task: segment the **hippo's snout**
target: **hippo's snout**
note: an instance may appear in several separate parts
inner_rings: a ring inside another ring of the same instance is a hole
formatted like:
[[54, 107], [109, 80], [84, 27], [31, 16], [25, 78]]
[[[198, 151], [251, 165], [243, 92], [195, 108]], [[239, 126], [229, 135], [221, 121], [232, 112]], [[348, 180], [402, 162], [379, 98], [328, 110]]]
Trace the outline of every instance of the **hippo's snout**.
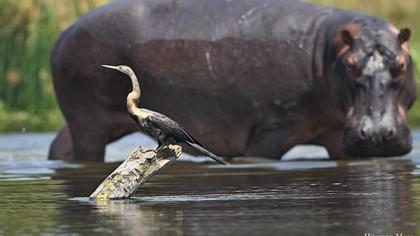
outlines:
[[403, 119], [398, 118], [394, 120], [385, 118], [378, 120], [373, 119], [367, 116], [361, 118], [350, 122], [344, 130], [342, 144], [344, 152], [348, 155], [356, 157], [379, 157], [400, 156], [406, 154], [412, 150], [412, 141], [409, 127]]

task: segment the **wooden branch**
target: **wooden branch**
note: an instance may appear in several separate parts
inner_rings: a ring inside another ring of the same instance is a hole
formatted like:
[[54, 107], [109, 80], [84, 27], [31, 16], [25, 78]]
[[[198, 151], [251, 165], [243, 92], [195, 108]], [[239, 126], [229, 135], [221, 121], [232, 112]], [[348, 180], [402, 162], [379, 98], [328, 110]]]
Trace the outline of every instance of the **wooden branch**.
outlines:
[[169, 164], [175, 161], [182, 153], [182, 148], [177, 145], [170, 145], [158, 150], [149, 150], [143, 147], [140, 147], [133, 152], [130, 157], [126, 160], [111, 174], [105, 179], [91, 195], [89, 198], [99, 200], [118, 199], [129, 198], [138, 188], [158, 171]]

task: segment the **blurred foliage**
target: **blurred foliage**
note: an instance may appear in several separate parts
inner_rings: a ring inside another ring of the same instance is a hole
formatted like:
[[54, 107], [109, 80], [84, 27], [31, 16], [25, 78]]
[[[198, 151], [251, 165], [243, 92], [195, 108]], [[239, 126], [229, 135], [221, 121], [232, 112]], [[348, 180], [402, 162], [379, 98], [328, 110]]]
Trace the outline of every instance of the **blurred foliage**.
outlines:
[[[0, 17], [0, 125], [0, 131], [20, 131], [24, 128], [28, 131], [56, 131], [64, 123], [54, 98], [54, 92], [51, 80], [49, 57], [51, 48], [60, 33], [79, 17], [95, 7], [105, 4], [109, 0], [1, 0]], [[370, 14], [382, 17], [392, 22], [399, 27], [408, 26], [414, 31], [411, 42], [412, 54], [415, 61], [420, 61], [420, 37], [416, 30], [420, 24], [420, 14], [416, 13], [420, 6], [420, 1], [416, 0], [393, 1], [387, 0], [313, 0], [311, 1], [328, 6], [332, 6], [366, 12]], [[414, 111], [410, 112], [409, 119], [410, 123], [420, 125], [420, 108], [417, 104]]]
[[32, 0], [1, 0], [0, 17], [0, 115], [0, 131], [20, 131], [24, 129], [31, 131], [55, 131], [64, 124], [63, 119], [55, 101], [54, 92], [51, 78], [49, 61], [50, 51], [60, 32], [61, 32], [80, 16], [94, 7], [105, 3], [105, 0]]

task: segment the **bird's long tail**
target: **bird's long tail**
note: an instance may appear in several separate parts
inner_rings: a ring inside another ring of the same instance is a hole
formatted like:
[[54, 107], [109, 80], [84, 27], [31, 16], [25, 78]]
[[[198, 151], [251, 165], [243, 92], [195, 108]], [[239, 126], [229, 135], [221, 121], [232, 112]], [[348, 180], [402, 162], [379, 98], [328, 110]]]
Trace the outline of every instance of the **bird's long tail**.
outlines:
[[217, 162], [224, 165], [229, 165], [229, 163], [225, 161], [221, 158], [217, 156], [209, 151], [205, 149], [199, 145], [194, 143], [188, 142], [187, 142], [189, 145], [195, 148], [204, 154], [208, 156]]

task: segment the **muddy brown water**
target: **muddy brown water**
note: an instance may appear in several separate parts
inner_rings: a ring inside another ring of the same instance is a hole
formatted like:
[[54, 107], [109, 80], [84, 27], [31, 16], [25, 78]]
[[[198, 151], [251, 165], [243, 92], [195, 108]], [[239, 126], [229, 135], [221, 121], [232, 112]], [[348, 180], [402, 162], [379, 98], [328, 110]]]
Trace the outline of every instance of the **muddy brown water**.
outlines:
[[[66, 164], [61, 162], [45, 160], [48, 144], [53, 136], [49, 134], [0, 135], [0, 235], [286, 235], [369, 235], [420, 235], [420, 229], [417, 223], [420, 215], [420, 132], [414, 132], [414, 151], [405, 157], [397, 158], [343, 161], [313, 160], [326, 154], [323, 150], [308, 148], [298, 148], [288, 155], [287, 161], [280, 162], [256, 160], [250, 162], [238, 161], [228, 168], [189, 157], [167, 168], [148, 182], [132, 199], [108, 202], [90, 202], [87, 198], [100, 182], [116, 167], [116, 163], [95, 164], [89, 163]], [[107, 160], [124, 159], [138, 142], [153, 145], [151, 141], [138, 136], [133, 136], [111, 146], [108, 150]], [[311, 160], [292, 160], [297, 157], [313, 158]]]

